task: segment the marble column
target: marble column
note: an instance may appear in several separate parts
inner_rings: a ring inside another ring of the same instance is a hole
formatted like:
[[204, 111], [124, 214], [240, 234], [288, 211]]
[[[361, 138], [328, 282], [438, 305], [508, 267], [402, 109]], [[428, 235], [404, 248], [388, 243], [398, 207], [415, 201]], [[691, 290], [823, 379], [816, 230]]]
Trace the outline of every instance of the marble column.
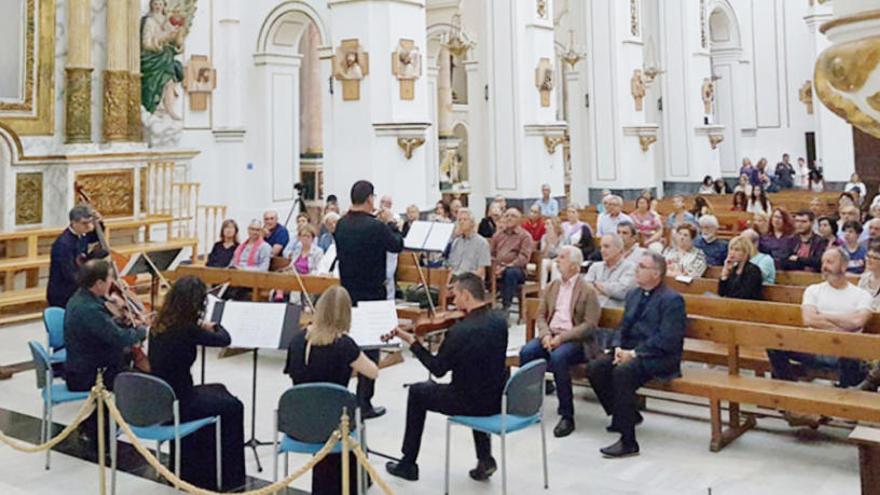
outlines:
[[321, 108], [321, 91], [322, 87], [320, 59], [318, 53], [320, 42], [320, 34], [315, 23], [310, 23], [305, 34], [305, 38], [302, 44], [302, 71], [301, 78], [303, 89], [300, 94], [303, 115], [300, 122], [301, 130], [301, 149], [300, 154], [318, 158], [323, 152]]
[[[540, 196], [541, 184], [550, 184], [554, 196], [561, 197], [564, 193], [563, 138], [566, 127], [565, 123], [557, 120], [557, 102], [556, 93], [559, 89], [557, 58], [555, 53], [552, 3], [527, 1], [491, 0], [487, 2], [486, 18], [488, 77], [488, 122], [486, 126], [490, 148], [487, 163], [492, 165], [489, 173], [490, 195], [501, 194], [511, 199], [510, 204], [521, 206]], [[551, 81], [544, 80], [548, 70], [552, 77]], [[479, 99], [480, 93], [468, 96]]]
[[91, 78], [93, 70], [91, 52], [91, 0], [68, 0], [68, 45], [67, 64], [65, 70], [65, 97], [66, 109], [65, 134], [67, 143], [83, 143], [91, 141]]
[[488, 195], [488, 186], [487, 167], [481, 165], [489, 162], [486, 155], [486, 121], [487, 109], [484, 97], [484, 84], [481, 76], [481, 65], [474, 55], [469, 55], [463, 63], [467, 76], [468, 100], [468, 158], [468, 176], [471, 193], [469, 197], [469, 204], [474, 214], [478, 216], [482, 215], [483, 206]]
[[[437, 198], [438, 184], [428, 179], [428, 158], [425, 143], [430, 122], [427, 83], [424, 54], [427, 50], [425, 0], [328, 0], [332, 30], [330, 44], [335, 52], [344, 40], [356, 40], [369, 57], [369, 71], [360, 81], [359, 99], [343, 99], [343, 81], [333, 80], [333, 93], [330, 105], [332, 115], [328, 143], [339, 143], [324, 148], [324, 162], [326, 190], [338, 195], [342, 203], [347, 203], [349, 190], [354, 182], [361, 179], [370, 180], [375, 186], [377, 194], [393, 193], [396, 205], [414, 204], [425, 210], [430, 206], [430, 198]], [[413, 100], [400, 99], [399, 82], [392, 72], [392, 57], [401, 39], [411, 40], [423, 56], [421, 73], [414, 83]], [[333, 63], [329, 57], [325, 63]]]
[[112, 0], [107, 2], [107, 46], [106, 51], [107, 63], [103, 78], [104, 85], [103, 106], [103, 139], [107, 142], [117, 142], [127, 140], [129, 135], [128, 129], [129, 87], [129, 57], [128, 0]]
[[441, 46], [438, 56], [438, 66], [439, 68], [437, 86], [438, 110], [438, 128], [440, 139], [451, 137], [453, 135], [452, 122], [453, 103], [451, 73], [451, 58], [447, 47]]
[[141, 72], [140, 68], [141, 46], [140, 19], [141, 19], [140, 0], [129, 0], [128, 11], [129, 18], [128, 25], [128, 50], [129, 84], [127, 114], [127, 136], [129, 141], [143, 141], [143, 130], [141, 116]]
[[215, 112], [213, 133], [217, 142], [230, 142], [239, 143], [243, 141], [245, 133], [243, 117], [243, 80], [247, 75], [243, 69], [242, 56], [240, 0], [215, 0], [214, 4], [217, 26], [214, 36], [215, 56], [218, 84], [212, 97]]

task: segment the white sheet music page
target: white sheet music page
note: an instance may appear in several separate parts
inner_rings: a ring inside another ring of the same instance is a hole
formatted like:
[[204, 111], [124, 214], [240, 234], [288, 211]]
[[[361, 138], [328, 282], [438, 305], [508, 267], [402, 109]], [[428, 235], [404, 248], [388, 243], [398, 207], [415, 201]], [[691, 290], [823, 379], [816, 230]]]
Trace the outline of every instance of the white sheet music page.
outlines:
[[425, 242], [423, 249], [427, 251], [440, 252], [444, 251], [454, 231], [456, 224], [454, 223], [446, 223], [436, 222], [432, 224], [432, 228]]
[[433, 222], [415, 221], [411, 225], [406, 237], [404, 239], [404, 248], [415, 250], [422, 250], [426, 239], [432, 229]]
[[283, 329], [285, 315], [287, 308], [287, 303], [262, 303], [227, 301], [225, 304], [221, 324], [229, 333], [231, 337], [231, 347], [254, 349], [278, 349]]
[[392, 345], [399, 344], [399, 339], [395, 338], [388, 342], [382, 342], [381, 337], [396, 328], [398, 323], [395, 301], [389, 300], [381, 301], [365, 301], [359, 302], [357, 307], [352, 308], [351, 328], [349, 334], [352, 339], [361, 347]]

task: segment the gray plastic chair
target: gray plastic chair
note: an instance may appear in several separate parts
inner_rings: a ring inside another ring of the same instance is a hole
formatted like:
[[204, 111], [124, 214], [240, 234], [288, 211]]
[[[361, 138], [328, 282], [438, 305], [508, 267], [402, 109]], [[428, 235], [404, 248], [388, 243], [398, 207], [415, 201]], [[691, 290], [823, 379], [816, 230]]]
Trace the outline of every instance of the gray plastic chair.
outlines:
[[[279, 400], [279, 406], [275, 413], [275, 433], [273, 445], [273, 480], [278, 481], [278, 455], [284, 453], [285, 473], [286, 478], [289, 466], [288, 457], [289, 453], [315, 454], [322, 448], [334, 431], [338, 429], [343, 410], [347, 411], [350, 418], [354, 417], [350, 433], [366, 453], [365, 433], [356, 396], [343, 386], [331, 383], [308, 383], [294, 386], [286, 391]], [[363, 493], [365, 478], [359, 465], [357, 473], [358, 493]], [[335, 445], [331, 453], [341, 453], [341, 441]], [[279, 438], [283, 432], [283, 438]]]
[[[163, 380], [157, 377], [140, 373], [121, 373], [114, 379], [114, 399], [117, 407], [137, 438], [157, 441], [156, 453], [158, 459], [164, 441], [174, 441], [175, 462], [174, 471], [176, 476], [180, 476], [181, 452], [180, 447], [181, 439], [208, 425], [215, 424], [216, 481], [218, 491], [222, 486], [222, 470], [221, 417], [216, 416], [180, 423], [179, 403], [172, 388]], [[117, 425], [111, 416], [110, 421], [111, 482], [112, 494], [116, 494]]]

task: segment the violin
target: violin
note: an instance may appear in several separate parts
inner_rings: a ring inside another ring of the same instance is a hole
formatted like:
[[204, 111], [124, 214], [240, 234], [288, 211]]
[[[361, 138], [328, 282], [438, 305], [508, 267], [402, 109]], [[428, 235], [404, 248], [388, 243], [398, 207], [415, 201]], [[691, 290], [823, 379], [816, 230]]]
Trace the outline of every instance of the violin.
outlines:
[[409, 333], [419, 337], [423, 337], [430, 333], [449, 328], [466, 316], [465, 312], [458, 310], [443, 311], [433, 314], [424, 314], [408, 325], [403, 325], [380, 337], [380, 339], [383, 343], [387, 343], [394, 338], [399, 336], [401, 332]]

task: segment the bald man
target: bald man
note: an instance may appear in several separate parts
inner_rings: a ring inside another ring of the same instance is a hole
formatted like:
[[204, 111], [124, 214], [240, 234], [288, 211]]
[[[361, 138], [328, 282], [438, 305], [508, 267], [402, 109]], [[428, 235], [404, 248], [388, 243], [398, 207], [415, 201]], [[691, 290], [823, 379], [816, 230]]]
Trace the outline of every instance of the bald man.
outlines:
[[502, 306], [505, 311], [511, 306], [513, 298], [518, 292], [520, 286], [525, 280], [525, 270], [531, 256], [533, 248], [533, 242], [528, 232], [521, 227], [522, 214], [515, 207], [506, 210], [501, 219], [500, 228], [491, 239], [490, 246], [491, 254], [496, 263], [495, 270], [495, 276], [500, 279], [501, 283]]
[[264, 239], [270, 246], [272, 256], [279, 256], [283, 249], [290, 242], [289, 234], [286, 228], [278, 223], [278, 211], [269, 210], [263, 213], [263, 221]]

